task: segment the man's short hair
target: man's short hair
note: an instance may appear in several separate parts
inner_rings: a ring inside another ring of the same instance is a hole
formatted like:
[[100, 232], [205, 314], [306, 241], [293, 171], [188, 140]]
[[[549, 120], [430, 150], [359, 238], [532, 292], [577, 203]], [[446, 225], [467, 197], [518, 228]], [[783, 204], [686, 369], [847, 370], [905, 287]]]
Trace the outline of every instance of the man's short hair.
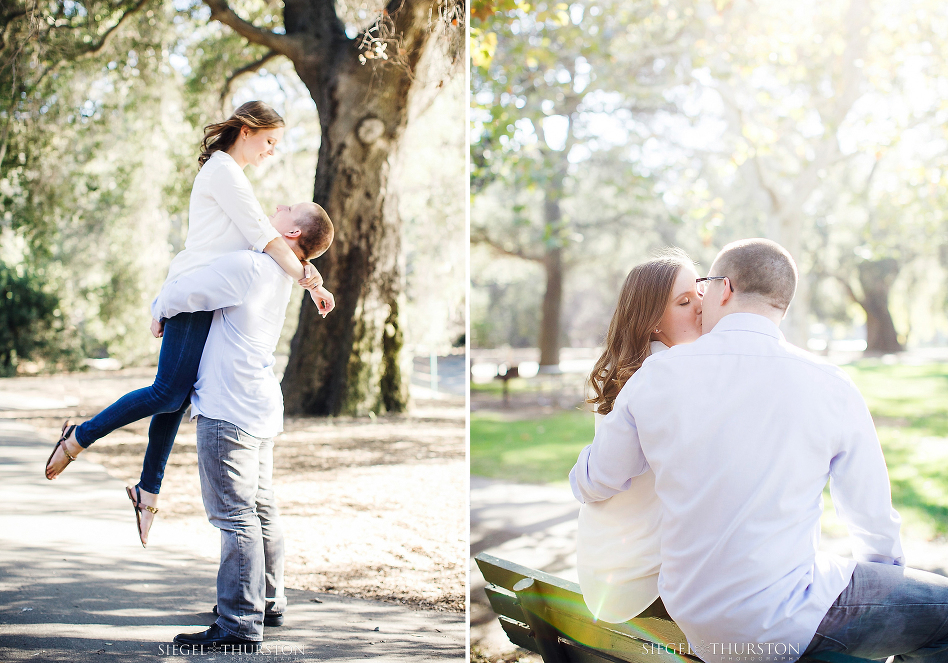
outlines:
[[296, 221], [301, 231], [300, 235], [297, 239], [297, 245], [303, 254], [303, 260], [309, 260], [323, 254], [331, 245], [334, 235], [333, 225], [326, 211], [319, 205], [314, 202], [301, 205], [296, 217]]
[[797, 268], [792, 257], [782, 246], [770, 240], [758, 238], [735, 241], [725, 246], [719, 253], [712, 266], [715, 276], [727, 276], [736, 293], [755, 296], [775, 308], [784, 311], [788, 308], [795, 292], [798, 275]]

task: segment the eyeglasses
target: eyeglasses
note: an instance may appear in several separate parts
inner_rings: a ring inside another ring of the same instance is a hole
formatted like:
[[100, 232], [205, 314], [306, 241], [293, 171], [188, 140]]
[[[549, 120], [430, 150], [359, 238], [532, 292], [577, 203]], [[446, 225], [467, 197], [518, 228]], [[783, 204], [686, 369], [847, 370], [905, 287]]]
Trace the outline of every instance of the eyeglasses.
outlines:
[[705, 277], [696, 279], [696, 289], [699, 295], [703, 297], [710, 282], [718, 280], [728, 280], [728, 284], [732, 293], [734, 289], [727, 276], [716, 276], [714, 277]]

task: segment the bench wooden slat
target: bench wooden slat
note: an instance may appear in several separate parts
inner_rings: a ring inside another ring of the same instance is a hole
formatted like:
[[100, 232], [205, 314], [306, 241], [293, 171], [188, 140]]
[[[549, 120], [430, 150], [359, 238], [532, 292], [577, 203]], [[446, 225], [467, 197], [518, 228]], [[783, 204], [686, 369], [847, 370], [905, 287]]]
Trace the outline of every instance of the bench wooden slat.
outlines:
[[598, 651], [575, 642], [570, 641], [562, 638], [561, 642], [566, 650], [566, 656], [571, 663], [628, 663], [625, 659], [618, 658], [607, 653]]
[[498, 618], [503, 629], [512, 643], [518, 646], [533, 652], [538, 653], [538, 648], [529, 628], [526, 624], [513, 620], [501, 615]]
[[526, 623], [519, 600], [514, 593], [492, 585], [488, 585], [485, 589], [490, 604], [495, 614], [504, 616], [524, 624]]
[[[569, 596], [560, 588], [551, 588], [545, 583], [532, 579], [524, 579], [516, 585], [515, 590], [525, 612], [531, 613], [550, 626], [563, 637], [587, 648], [603, 652], [616, 660], [629, 662], [676, 663], [699, 658], [674, 653], [683, 650], [687, 653], [687, 640], [683, 638], [663, 641], [661, 630], [667, 632], [669, 625], [679, 632], [673, 622], [656, 619], [633, 620], [636, 624], [630, 623], [615, 625], [594, 621], [584, 603], [581, 595], [575, 594]], [[527, 620], [531, 622], [531, 615], [527, 614]]]
[[[539, 653], [550, 663], [678, 663], [701, 661], [696, 657], [672, 652], [687, 651], [687, 639], [658, 602], [642, 615], [654, 615], [641, 617], [622, 624], [613, 624], [594, 620], [585, 604], [578, 584], [481, 552], [475, 559], [482, 574], [489, 584], [485, 590], [494, 612], [498, 614], [501, 625], [512, 643], [527, 650]], [[869, 660], [832, 652], [826, 652], [799, 659], [799, 663], [875, 663]], [[537, 636], [545, 641], [543, 647], [538, 643]]]
[[474, 557], [484, 578], [488, 583], [504, 588], [512, 592], [515, 584], [526, 577], [534, 578], [575, 593], [582, 593], [578, 584], [556, 577], [556, 576], [511, 562], [486, 553], [480, 553]]
[[639, 617], [620, 624], [615, 624], [596, 620], [588, 609], [580, 592], [570, 592], [557, 585], [552, 585], [541, 580], [536, 580], [536, 589], [544, 596], [544, 602], [552, 609], [581, 617], [610, 631], [620, 633], [629, 637], [641, 639], [658, 644], [676, 647], [680, 644], [687, 643], [686, 637], [677, 625], [669, 618]]

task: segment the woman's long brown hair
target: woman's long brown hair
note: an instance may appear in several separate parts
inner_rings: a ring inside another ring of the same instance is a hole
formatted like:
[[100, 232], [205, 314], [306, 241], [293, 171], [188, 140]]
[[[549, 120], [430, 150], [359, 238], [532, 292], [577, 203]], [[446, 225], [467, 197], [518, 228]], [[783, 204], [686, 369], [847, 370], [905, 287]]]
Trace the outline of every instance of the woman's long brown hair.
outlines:
[[251, 101], [241, 105], [232, 116], [223, 122], [207, 125], [204, 129], [204, 137], [202, 143], [202, 153], [199, 158], [199, 167], [203, 166], [215, 151], [227, 151], [234, 145], [242, 127], [246, 126], [253, 132], [263, 129], [271, 129], [284, 127], [285, 123], [282, 117], [268, 105], [260, 101]]
[[670, 249], [658, 256], [633, 268], [625, 280], [607, 335], [603, 353], [596, 363], [588, 381], [595, 393], [587, 402], [596, 406], [595, 411], [604, 415], [611, 412], [616, 397], [629, 378], [635, 373], [650, 354], [650, 342], [653, 331], [659, 324], [668, 303], [674, 283], [682, 266], [694, 264], [681, 249]]

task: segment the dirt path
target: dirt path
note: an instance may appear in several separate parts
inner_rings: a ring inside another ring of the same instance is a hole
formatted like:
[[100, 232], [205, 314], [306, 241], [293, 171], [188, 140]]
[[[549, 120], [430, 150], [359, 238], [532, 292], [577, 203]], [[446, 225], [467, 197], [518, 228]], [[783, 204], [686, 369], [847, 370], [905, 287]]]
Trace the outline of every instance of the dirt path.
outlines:
[[[408, 415], [371, 418], [287, 418], [284, 434], [276, 439], [274, 476], [287, 539], [286, 587], [403, 603], [421, 608], [460, 612], [464, 610], [467, 545], [467, 474], [464, 402], [460, 397], [443, 397], [436, 400], [415, 399]], [[64, 419], [84, 420], [125, 392], [151, 384], [153, 368], [138, 368], [106, 373], [84, 373], [0, 380], [0, 419], [15, 419], [31, 425], [54, 442]], [[156, 543], [181, 545], [210, 560], [219, 558], [218, 534], [205, 519], [196, 467], [196, 445], [194, 424], [182, 424], [163, 482], [159, 516], [150, 539]], [[119, 430], [94, 444], [82, 457], [103, 464], [112, 476], [133, 483], [137, 480], [147, 440], [147, 419]], [[129, 509], [129, 528], [135, 527]]]

